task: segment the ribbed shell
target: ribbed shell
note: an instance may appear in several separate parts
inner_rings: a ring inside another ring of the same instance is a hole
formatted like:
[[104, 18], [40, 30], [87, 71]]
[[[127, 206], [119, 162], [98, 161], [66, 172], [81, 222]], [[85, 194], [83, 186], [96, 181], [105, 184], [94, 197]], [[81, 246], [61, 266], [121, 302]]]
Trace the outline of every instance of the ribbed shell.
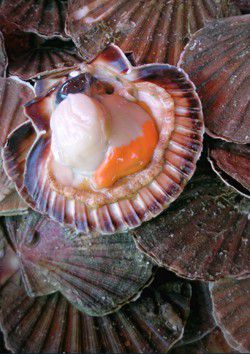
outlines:
[[250, 142], [250, 98], [249, 94], [250, 78], [249, 74], [250, 68], [250, 15], [238, 16], [209, 23], [206, 27], [195, 34], [190, 42], [185, 49], [179, 64], [189, 75], [191, 79], [195, 84], [203, 105], [204, 116], [207, 133], [213, 137], [219, 137], [236, 143], [245, 144]]
[[227, 353], [231, 354], [234, 353], [238, 353], [238, 351], [237, 351], [228, 344], [223, 334], [219, 328], [217, 327], [216, 329], [200, 340], [185, 346], [177, 347], [170, 351], [170, 354], [186, 354], [193, 353], [191, 354], [218, 353]]
[[215, 177], [202, 176], [194, 179], [175, 203], [166, 211], [156, 219], [144, 224], [139, 228], [131, 232], [135, 239], [137, 246], [154, 260], [158, 265], [166, 267], [184, 277], [193, 279], [210, 280], [219, 279], [226, 276], [239, 277], [250, 275], [250, 261], [249, 257], [250, 245], [248, 238], [250, 230], [250, 223], [248, 216], [250, 209], [249, 200], [240, 196], [231, 189], [225, 186]]
[[188, 314], [191, 291], [190, 285], [180, 281], [172, 283], [166, 278], [165, 283], [160, 288], [147, 290], [140, 299], [127, 305], [122, 309], [114, 314], [102, 317], [92, 317], [80, 312], [71, 305], [58, 293], [48, 296], [33, 298], [27, 297], [17, 272], [7, 282], [3, 284], [0, 291], [0, 322], [5, 338], [6, 346], [14, 352], [37, 353], [43, 352], [48, 353], [66, 352], [71, 353], [121, 353], [125, 352], [136, 353], [167, 352], [172, 345], [182, 336]]
[[200, 282], [192, 282], [192, 294], [190, 308], [190, 314], [188, 318], [183, 337], [175, 346], [179, 347], [187, 344], [195, 342], [200, 339], [204, 337], [214, 329], [216, 325], [212, 312], [212, 303], [208, 286], [206, 283]]
[[[171, 135], [162, 164], [163, 169], [151, 182], [132, 193], [127, 193], [128, 197], [90, 209], [79, 198], [67, 196], [57, 192], [51, 186], [46, 165], [50, 150], [50, 135], [42, 131], [49, 131], [49, 121], [51, 114], [50, 96], [54, 94], [52, 90], [44, 99], [39, 98], [31, 102], [26, 109], [33, 122], [41, 133], [37, 139], [35, 131], [31, 124], [24, 125], [10, 135], [9, 140], [4, 152], [5, 166], [9, 176], [14, 182], [18, 189], [30, 206], [40, 212], [48, 214], [51, 218], [75, 228], [84, 233], [96, 231], [106, 234], [122, 231], [139, 226], [143, 222], [156, 216], [179, 196], [187, 182], [193, 174], [196, 167], [196, 162], [200, 155], [202, 147], [203, 131], [203, 123], [200, 103], [193, 86], [184, 72], [172, 66], [166, 65], [150, 65], [133, 68], [118, 47], [110, 46], [105, 52], [97, 57], [96, 62], [111, 68], [133, 82], [149, 82], [158, 85], [166, 90], [174, 100], [175, 106], [175, 128]], [[22, 160], [18, 153], [22, 151]], [[24, 177], [24, 169], [25, 165], [27, 167]]]
[[[34, 94], [32, 86], [27, 83], [19, 81], [13, 78], [0, 78], [0, 132], [1, 130], [0, 139], [0, 156], [1, 155], [3, 146], [6, 142], [8, 134], [27, 119], [24, 114], [23, 109], [23, 104], [32, 98]], [[20, 213], [27, 209], [26, 204], [20, 200], [18, 196], [14, 191], [14, 186], [6, 175], [3, 169], [2, 158], [0, 157], [0, 215], [5, 215], [11, 213]]]
[[0, 77], [6, 76], [5, 75], [6, 70], [8, 63], [8, 61], [5, 49], [4, 42], [4, 38], [1, 32], [0, 33]]
[[[128, 234], [107, 236], [100, 235], [83, 237], [71, 230], [65, 229], [55, 222], [47, 219], [33, 212], [26, 216], [6, 219], [7, 230], [17, 253], [28, 294], [32, 296], [50, 293], [57, 289], [74, 305], [79, 309], [89, 314], [98, 316], [112, 312], [130, 300], [138, 296], [143, 287], [151, 281], [152, 275], [152, 265], [136, 248], [132, 239]], [[44, 282], [39, 281], [42, 276]]]
[[211, 292], [214, 309], [214, 315], [218, 324], [223, 332], [226, 339], [231, 346], [242, 353], [246, 353], [250, 351], [250, 313], [249, 309], [250, 295], [250, 278], [241, 280], [225, 279], [211, 285]]
[[241, 145], [237, 144], [220, 142], [221, 143], [211, 144], [209, 151], [209, 160], [214, 170], [221, 178], [226, 184], [231, 186], [235, 189], [240, 193], [250, 198], [250, 145]]
[[87, 0], [69, 1], [69, 6], [67, 20], [66, 31], [72, 38], [86, 60], [91, 59], [109, 43], [114, 42], [119, 45], [124, 52], [133, 52], [134, 57], [136, 64], [161, 62], [176, 65], [178, 61], [180, 54], [191, 35], [204, 25], [206, 21], [220, 17], [237, 14], [237, 10], [231, 1], [201, 0], [141, 0], [137, 1], [131, 0], [102, 0], [98, 1]]
[[19, 0], [1, 0], [0, 5], [0, 14], [8, 21], [17, 25], [23, 31], [34, 32], [47, 37], [51, 37], [55, 36], [66, 37], [64, 30], [65, 15], [66, 5], [67, 5], [65, 0], [47, 0], [43, 1], [29, 0], [25, 1]]

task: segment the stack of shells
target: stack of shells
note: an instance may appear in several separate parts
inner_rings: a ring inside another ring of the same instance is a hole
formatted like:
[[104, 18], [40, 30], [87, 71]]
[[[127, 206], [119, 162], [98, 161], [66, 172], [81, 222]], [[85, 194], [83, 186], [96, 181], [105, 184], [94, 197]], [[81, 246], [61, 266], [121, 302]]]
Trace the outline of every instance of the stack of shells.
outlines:
[[[73, 353], [122, 352], [138, 353], [165, 352], [177, 353], [224, 352], [250, 352], [250, 279], [249, 215], [250, 211], [250, 106], [249, 102], [250, 36], [250, 2], [238, 0], [68, 0], [28, 1], [0, 0], [0, 7], [0, 195], [0, 352], [50, 353], [65, 352]], [[62, 87], [77, 87], [85, 63], [137, 83], [146, 81], [162, 87], [174, 102], [174, 126], [164, 151], [164, 171], [133, 195], [90, 209], [84, 203], [53, 190], [46, 176], [46, 165], [50, 135], [51, 101]]]

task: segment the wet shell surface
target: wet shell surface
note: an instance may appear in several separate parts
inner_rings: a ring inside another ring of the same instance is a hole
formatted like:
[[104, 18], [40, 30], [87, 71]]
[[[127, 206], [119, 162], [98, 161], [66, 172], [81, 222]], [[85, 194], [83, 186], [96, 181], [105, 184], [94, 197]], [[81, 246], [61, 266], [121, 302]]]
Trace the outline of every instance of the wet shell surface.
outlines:
[[180, 54], [190, 38], [191, 34], [195, 32], [202, 27], [208, 20], [237, 14], [238, 10], [231, 1], [199, 0], [172, 0], [168, 1], [164, 0], [142, 0], [138, 1], [130, 0], [102, 1], [81, 0], [79, 1], [69, 1], [69, 5], [66, 26], [66, 31], [68, 35], [72, 37], [76, 45], [85, 59], [92, 59], [110, 43], [114, 42], [119, 45], [124, 52], [133, 52], [133, 56], [137, 64], [158, 62], [176, 65], [178, 61]]
[[249, 92], [250, 79], [248, 74], [250, 69], [250, 15], [245, 15], [224, 19], [209, 23], [206, 27], [195, 34], [190, 42], [185, 49], [179, 64], [189, 75], [191, 79], [195, 84], [202, 102], [206, 129], [207, 133], [213, 137], [221, 138], [225, 140], [241, 144], [245, 144], [250, 142], [250, 115]]
[[4, 38], [1, 32], [0, 33], [0, 77], [6, 76], [5, 75], [5, 74], [8, 62], [6, 53], [4, 43]]
[[[32, 98], [34, 94], [32, 86], [27, 83], [19, 81], [17, 78], [0, 78], [0, 132], [1, 130], [0, 139], [0, 154], [1, 156], [3, 147], [6, 142], [8, 134], [27, 119], [24, 114], [22, 105], [28, 100]], [[27, 205], [20, 198], [14, 190], [14, 186], [5, 173], [3, 167], [2, 159], [0, 155], [0, 215], [21, 213], [27, 209]]]
[[13, 218], [6, 218], [6, 227], [20, 263], [20, 268], [23, 275], [27, 293], [31, 296], [47, 294], [58, 290], [77, 308], [91, 315], [102, 315], [112, 312], [130, 300], [138, 296], [143, 287], [151, 281], [152, 275], [152, 265], [136, 248], [132, 239], [127, 234], [107, 236], [83, 236], [62, 227], [57, 223], [47, 219], [36, 213], [32, 212], [26, 216]]
[[217, 142], [211, 145], [209, 152], [209, 160], [214, 170], [221, 178], [226, 184], [231, 186], [235, 189], [240, 193], [250, 198], [250, 145], [244, 145], [229, 143], [221, 142]]
[[105, 192], [86, 192], [73, 188], [62, 188], [57, 180], [56, 187], [49, 176], [48, 164], [51, 148], [50, 129], [49, 125], [52, 112], [50, 103], [58, 97], [57, 92], [61, 95], [62, 90], [79, 90], [79, 84], [81, 89], [85, 91], [85, 79], [80, 75], [70, 80], [57, 88], [51, 89], [45, 97], [38, 98], [26, 105], [26, 111], [33, 123], [25, 124], [11, 134], [5, 148], [4, 157], [6, 171], [17, 187], [19, 192], [29, 204], [33, 208], [48, 215], [52, 218], [69, 225], [85, 233], [96, 231], [106, 234], [125, 230], [139, 226], [142, 222], [148, 220], [162, 212], [181, 192], [193, 173], [202, 148], [203, 124], [200, 102], [194, 90], [194, 86], [183, 71], [174, 67], [166, 65], [150, 65], [134, 68], [117, 46], [110, 46], [90, 64], [90, 69], [102, 75], [114, 75], [121, 80], [126, 80], [128, 85], [139, 87], [143, 85], [153, 85], [170, 97], [174, 105], [169, 111], [172, 119], [164, 121], [164, 129], [159, 125], [160, 138], [151, 162], [148, 166], [139, 173], [135, 173], [120, 180]]
[[162, 352], [168, 351], [178, 339], [182, 337], [189, 310], [189, 305], [191, 293], [191, 286], [183, 281], [171, 281], [165, 275], [165, 281], [159, 285], [144, 291], [140, 299], [127, 305], [113, 314], [102, 317], [91, 317], [79, 311], [70, 304], [62, 295], [58, 293], [47, 296], [32, 298], [28, 297], [20, 280], [20, 274], [12, 272], [6, 280], [1, 282], [0, 297], [0, 322], [7, 348], [14, 352], [36, 353], [45, 352], [94, 353], [98, 352], [109, 353], [127, 352], [131, 353]]
[[2, 0], [0, 4], [0, 11], [1, 17], [5, 18], [8, 22], [16, 24], [22, 31], [33, 32], [43, 36], [49, 37], [58, 36], [62, 37], [66, 37], [64, 32], [65, 12], [67, 4], [66, 0], [55, 0], [39, 1], [31, 0], [25, 1], [25, 3], [21, 0]]
[[220, 328], [221, 328], [228, 343], [237, 350], [242, 353], [246, 353], [250, 351], [250, 313], [249, 309], [250, 293], [250, 278], [241, 280], [225, 279], [211, 285], [211, 292], [214, 309], [214, 315]]
[[134, 237], [138, 247], [155, 261], [158, 265], [166, 267], [183, 277], [208, 281], [222, 278], [226, 276], [241, 277], [249, 275], [250, 267], [250, 262], [249, 258], [250, 246], [248, 237], [250, 228], [249, 215], [250, 209], [249, 200], [236, 193], [231, 189], [220, 183], [216, 176], [196, 176], [179, 198], [171, 207], [156, 219], [144, 224], [139, 228], [132, 231]]

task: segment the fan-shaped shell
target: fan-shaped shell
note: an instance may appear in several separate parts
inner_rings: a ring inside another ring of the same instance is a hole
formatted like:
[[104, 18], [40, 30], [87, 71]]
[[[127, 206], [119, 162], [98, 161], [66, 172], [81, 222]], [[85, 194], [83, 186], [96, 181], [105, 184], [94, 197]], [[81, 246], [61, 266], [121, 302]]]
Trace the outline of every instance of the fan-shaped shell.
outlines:
[[[26, 216], [13, 218], [6, 218], [6, 224], [9, 235], [15, 248], [20, 262], [20, 266], [25, 279], [26, 289], [31, 296], [49, 293], [58, 290], [73, 304], [81, 310], [91, 315], [102, 315], [114, 311], [128, 301], [137, 296], [143, 287], [152, 280], [152, 265], [142, 254], [137, 251], [133, 241], [128, 234], [107, 236], [82, 236], [62, 227], [57, 223], [47, 219], [33, 212]], [[42, 285], [37, 286], [41, 276], [46, 280], [46, 287], [43, 291]], [[35, 287], [31, 288], [33, 283]], [[52, 287], [47, 285], [48, 282]]]
[[156, 219], [144, 224], [139, 228], [131, 232], [135, 238], [138, 247], [155, 261], [158, 265], [166, 267], [182, 276], [193, 279], [210, 280], [219, 279], [226, 276], [239, 277], [248, 275], [250, 270], [250, 262], [249, 257], [250, 247], [248, 238], [250, 229], [249, 214], [250, 209], [249, 200], [240, 196], [229, 188], [220, 183], [216, 177], [202, 176], [194, 179], [173, 206]]
[[246, 279], [238, 280], [229, 279], [221, 280], [217, 283], [211, 284], [211, 292], [214, 309], [214, 315], [220, 328], [223, 332], [228, 343], [234, 348], [242, 353], [246, 353], [250, 351], [250, 313], [249, 309], [250, 293], [250, 278]]
[[[9, 66], [8, 68], [10, 73], [19, 77], [24, 80], [28, 80], [39, 77], [40, 75], [44, 75], [48, 72], [53, 73], [60, 72], [65, 69], [77, 67], [82, 61], [82, 59], [75, 48], [71, 43], [55, 40], [42, 41], [35, 35], [15, 31], [14, 33], [5, 36], [7, 42], [9, 43], [7, 47], [9, 58]], [[12, 45], [13, 36], [16, 38]], [[19, 46], [23, 46], [22, 51]]]
[[234, 0], [235, 4], [240, 8], [241, 12], [246, 14], [250, 13], [250, 0]]
[[182, 281], [170, 282], [166, 276], [164, 283], [156, 288], [147, 289], [140, 299], [127, 305], [119, 311], [105, 317], [91, 317], [77, 310], [59, 293], [47, 296], [32, 298], [27, 296], [17, 274], [13, 274], [9, 281], [1, 285], [0, 294], [0, 322], [5, 338], [6, 346], [14, 352], [36, 353], [43, 352], [54, 353], [58, 352], [115, 353], [125, 352], [134, 353], [157, 352], [165, 352], [182, 336], [189, 310], [189, 304], [191, 293], [190, 285]]
[[209, 152], [209, 160], [214, 170], [221, 178], [226, 184], [231, 186], [239, 192], [246, 196], [250, 197], [250, 145], [242, 145], [230, 143], [218, 142], [220, 143], [211, 144]]
[[55, 36], [66, 37], [64, 31], [65, 14], [66, 6], [66, 0], [59, 0], [37, 1], [31, 0], [25, 1], [25, 3], [21, 0], [2, 0], [0, 6], [0, 13], [3, 18], [8, 22], [16, 24], [23, 31], [34, 32], [47, 37], [51, 37]]
[[[27, 119], [24, 114], [23, 109], [23, 104], [32, 98], [34, 94], [32, 86], [27, 83], [19, 81], [15, 78], [0, 78], [0, 132], [1, 130], [0, 139], [0, 156], [1, 155], [3, 146], [6, 142], [8, 134]], [[14, 191], [14, 186], [6, 175], [3, 169], [2, 158], [0, 157], [0, 215], [5, 215], [11, 213], [18, 213], [24, 211], [27, 207], [25, 203], [21, 201], [18, 195]]]
[[8, 63], [7, 57], [4, 44], [4, 38], [1, 32], [0, 33], [0, 77], [3, 77], [5, 74]]
[[[107, 200], [99, 193], [96, 198], [97, 202], [90, 206], [74, 193], [73, 197], [55, 189], [51, 184], [46, 166], [50, 152], [50, 145], [49, 122], [51, 114], [51, 103], [55, 94], [53, 89], [43, 98], [38, 98], [28, 104], [26, 110], [33, 123], [39, 131], [38, 137], [31, 123], [25, 124], [10, 135], [4, 154], [6, 171], [28, 203], [35, 209], [64, 224], [70, 225], [85, 233], [96, 231], [103, 233], [112, 233], [125, 230], [139, 226], [142, 222], [148, 220], [157, 215], [175, 199], [176, 199], [192, 175], [202, 148], [203, 124], [200, 102], [194, 90], [194, 86], [183, 71], [169, 65], [150, 65], [133, 68], [121, 51], [116, 46], [111, 46], [91, 64], [112, 70], [118, 75], [122, 75], [133, 84], [144, 82], [153, 83], [164, 89], [170, 94], [174, 101], [175, 126], [172, 132], [167, 131], [169, 142], [166, 148], [162, 148], [162, 167], [153, 179], [145, 174], [143, 179], [133, 177], [133, 183], [129, 184], [125, 181], [121, 188], [114, 186], [108, 195], [112, 196]], [[18, 152], [22, 151], [23, 159], [19, 159]]]
[[213, 137], [218, 137], [230, 141], [242, 144], [250, 143], [250, 109], [248, 88], [250, 84], [249, 72], [250, 68], [250, 15], [238, 16], [209, 23], [206, 27], [195, 34], [190, 42], [185, 49], [179, 64], [189, 75], [191, 79], [195, 84], [203, 105], [204, 116], [207, 133]]
[[85, 59], [92, 59], [95, 55], [106, 47], [109, 43], [114, 42], [118, 44], [124, 52], [133, 52], [134, 59], [137, 64], [157, 62], [176, 65], [178, 61], [180, 54], [191, 35], [204, 25], [206, 21], [216, 18], [236, 14], [238, 9], [231, 3], [223, 0], [219, 2], [214, 0], [172, 0], [168, 1], [164, 0], [144, 0], [136, 1], [130, 0], [102, 1], [81, 0], [79, 1], [70, 1], [68, 11], [66, 31], [72, 38], [83, 55]]

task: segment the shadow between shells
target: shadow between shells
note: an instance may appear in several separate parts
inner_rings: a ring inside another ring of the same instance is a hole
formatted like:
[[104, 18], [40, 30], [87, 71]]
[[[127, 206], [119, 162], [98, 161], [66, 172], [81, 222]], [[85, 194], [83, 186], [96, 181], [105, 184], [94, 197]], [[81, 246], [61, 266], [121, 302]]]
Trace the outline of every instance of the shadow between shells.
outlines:
[[[0, 6], [0, 136], [0, 352], [27, 353], [121, 353], [199, 353], [203, 352], [244, 353], [250, 352], [250, 286], [249, 281], [250, 263], [249, 138], [250, 134], [249, 97], [249, 32], [250, 24], [249, 5], [247, 1], [202, 0], [76, 1], [3, 1]], [[145, 82], [156, 85], [171, 97], [174, 103], [175, 124], [164, 157], [164, 176], [155, 178], [137, 194], [127, 193], [126, 198], [104, 205], [96, 212], [91, 209], [77, 208], [80, 203], [53, 192], [46, 177], [44, 159], [50, 145], [50, 119], [54, 107], [69, 95], [90, 89], [85, 75], [86, 64], [92, 73], [97, 68], [98, 75], [90, 83], [98, 81], [100, 69], [138, 87]], [[206, 134], [203, 142], [202, 104]], [[41, 158], [39, 147], [46, 152]]]

